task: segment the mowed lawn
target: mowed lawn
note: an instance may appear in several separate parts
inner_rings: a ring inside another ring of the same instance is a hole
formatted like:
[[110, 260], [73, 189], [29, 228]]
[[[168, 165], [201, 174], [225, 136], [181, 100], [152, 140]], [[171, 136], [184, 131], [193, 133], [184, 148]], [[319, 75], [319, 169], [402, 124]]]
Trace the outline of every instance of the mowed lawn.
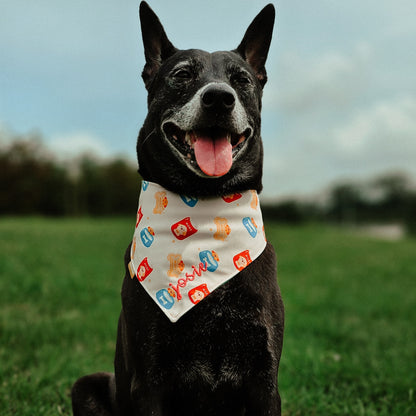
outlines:
[[[405, 239], [399, 242], [379, 241], [327, 226], [311, 225], [294, 228], [269, 223], [266, 230], [278, 253], [279, 280], [286, 307], [285, 340], [279, 378], [284, 416], [317, 415], [416, 415], [416, 240]], [[0, 416], [71, 415], [69, 392], [72, 384], [79, 376], [96, 371], [112, 371], [117, 321], [120, 308], [120, 288], [124, 273], [123, 256], [132, 234], [135, 219], [74, 219], [0, 218]]]

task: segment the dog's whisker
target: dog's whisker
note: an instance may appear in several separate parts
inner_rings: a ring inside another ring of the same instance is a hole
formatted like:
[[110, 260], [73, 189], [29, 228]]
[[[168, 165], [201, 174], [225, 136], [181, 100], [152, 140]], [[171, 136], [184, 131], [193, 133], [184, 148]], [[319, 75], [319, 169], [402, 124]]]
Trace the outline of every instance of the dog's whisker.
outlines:
[[156, 134], [156, 128], [152, 130], [144, 139], [141, 143], [140, 146], [140, 150], [146, 142], [150, 139], [152, 135]]

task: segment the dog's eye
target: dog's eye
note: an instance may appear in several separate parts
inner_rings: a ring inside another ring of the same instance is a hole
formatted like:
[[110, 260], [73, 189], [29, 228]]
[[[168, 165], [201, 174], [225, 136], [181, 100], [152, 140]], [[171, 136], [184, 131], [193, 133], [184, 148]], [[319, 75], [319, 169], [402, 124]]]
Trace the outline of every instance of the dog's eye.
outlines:
[[249, 76], [244, 73], [240, 73], [232, 76], [231, 79], [232, 82], [238, 84], [249, 84], [251, 81], [249, 77]]
[[182, 68], [180, 69], [178, 69], [172, 73], [173, 77], [182, 80], [187, 80], [192, 78], [192, 72], [186, 69]]

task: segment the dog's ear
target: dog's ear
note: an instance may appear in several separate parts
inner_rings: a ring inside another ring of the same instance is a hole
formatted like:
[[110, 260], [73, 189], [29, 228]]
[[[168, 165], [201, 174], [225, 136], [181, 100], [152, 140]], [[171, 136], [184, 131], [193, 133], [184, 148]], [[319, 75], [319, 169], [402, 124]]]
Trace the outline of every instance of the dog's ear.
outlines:
[[242, 41], [236, 50], [250, 65], [254, 70], [262, 86], [263, 87], [267, 80], [267, 76], [265, 68], [265, 64], [269, 49], [274, 25], [275, 15], [275, 9], [272, 4], [268, 4], [255, 18], [250, 25], [247, 30]]
[[169, 40], [160, 21], [157, 16], [145, 1], [140, 2], [140, 18], [146, 63], [142, 75], [146, 88], [148, 88], [154, 76], [158, 71], [163, 61], [176, 52], [176, 49]]

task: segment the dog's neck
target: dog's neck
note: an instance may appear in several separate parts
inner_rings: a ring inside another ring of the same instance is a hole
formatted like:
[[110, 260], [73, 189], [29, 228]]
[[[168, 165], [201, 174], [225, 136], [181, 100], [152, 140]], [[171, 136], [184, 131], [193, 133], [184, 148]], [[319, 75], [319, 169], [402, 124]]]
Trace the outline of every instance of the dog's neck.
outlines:
[[263, 252], [266, 244], [262, 216], [256, 191], [248, 191], [216, 198], [196, 198], [175, 194], [154, 183], [143, 182], [131, 252], [130, 273], [132, 278], [136, 278], [173, 323], [185, 313], [214, 290], [246, 267]]

